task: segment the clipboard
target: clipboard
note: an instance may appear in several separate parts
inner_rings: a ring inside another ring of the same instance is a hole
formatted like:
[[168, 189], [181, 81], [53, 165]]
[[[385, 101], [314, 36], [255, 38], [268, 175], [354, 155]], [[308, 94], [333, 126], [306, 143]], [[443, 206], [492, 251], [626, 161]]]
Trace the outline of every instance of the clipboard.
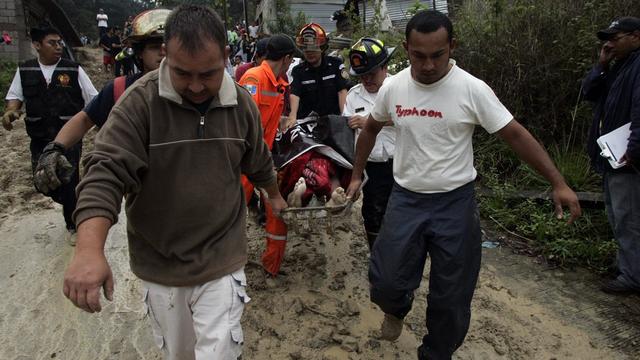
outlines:
[[622, 162], [619, 161], [621, 157], [625, 154], [628, 144], [628, 140], [631, 133], [630, 127], [631, 123], [630, 122], [600, 137], [596, 140], [601, 150], [600, 156], [606, 158], [614, 169], [620, 168], [626, 165], [626, 161]]

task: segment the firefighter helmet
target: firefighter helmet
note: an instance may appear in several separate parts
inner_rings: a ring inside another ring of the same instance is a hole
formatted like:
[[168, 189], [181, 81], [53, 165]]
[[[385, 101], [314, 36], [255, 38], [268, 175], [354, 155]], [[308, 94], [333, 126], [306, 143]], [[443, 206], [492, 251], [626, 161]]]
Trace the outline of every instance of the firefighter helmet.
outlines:
[[151, 38], [162, 38], [164, 35], [164, 28], [166, 20], [171, 11], [167, 9], [155, 9], [151, 10], [145, 11], [137, 15], [132, 22], [131, 34], [125, 39], [134, 42], [142, 41]]
[[303, 51], [322, 51], [326, 50], [328, 46], [328, 42], [327, 35], [324, 29], [319, 25], [315, 23], [310, 23], [302, 27], [296, 39], [296, 45]]
[[349, 56], [350, 68], [349, 73], [353, 76], [359, 76], [364, 75], [387, 63], [395, 51], [395, 47], [389, 48], [385, 47], [383, 41], [373, 38], [366, 38], [361, 38], [361, 39], [352, 46], [349, 52]]

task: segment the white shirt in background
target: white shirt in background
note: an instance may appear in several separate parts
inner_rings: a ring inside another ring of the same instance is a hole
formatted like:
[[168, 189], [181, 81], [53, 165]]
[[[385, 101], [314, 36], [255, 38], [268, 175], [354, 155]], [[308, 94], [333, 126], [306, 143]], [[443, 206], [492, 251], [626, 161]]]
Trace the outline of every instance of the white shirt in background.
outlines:
[[97, 14], [96, 19], [98, 22], [98, 27], [108, 27], [108, 16], [105, 14]]
[[257, 25], [255, 26], [251, 25], [253, 26], [249, 26], [249, 36], [253, 38], [257, 38], [258, 34], [259, 26]]
[[435, 83], [427, 85], [419, 83], [412, 78], [410, 66], [389, 79], [379, 90], [376, 103], [371, 114], [375, 120], [382, 122], [392, 120], [397, 130], [394, 164], [394, 179], [402, 187], [418, 193], [435, 193], [451, 191], [474, 180], [477, 174], [473, 164], [472, 136], [476, 125], [481, 125], [489, 134], [504, 128], [514, 117], [499, 100], [487, 84], [456, 66], [455, 61], [451, 60], [452, 68], [444, 77]]

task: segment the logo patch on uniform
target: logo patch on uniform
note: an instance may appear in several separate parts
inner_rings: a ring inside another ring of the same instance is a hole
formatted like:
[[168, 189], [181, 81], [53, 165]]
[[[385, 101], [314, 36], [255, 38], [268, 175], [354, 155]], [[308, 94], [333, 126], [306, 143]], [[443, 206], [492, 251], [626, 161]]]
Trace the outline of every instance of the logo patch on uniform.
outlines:
[[251, 95], [256, 95], [257, 93], [257, 85], [247, 84], [246, 83], [245, 88]]
[[346, 69], [344, 69], [341, 71], [341, 75], [344, 79], [348, 79], [349, 77], [349, 75]]
[[61, 86], [66, 87], [68, 87], [70, 82], [70, 76], [67, 74], [61, 74], [57, 76], [57, 80]]

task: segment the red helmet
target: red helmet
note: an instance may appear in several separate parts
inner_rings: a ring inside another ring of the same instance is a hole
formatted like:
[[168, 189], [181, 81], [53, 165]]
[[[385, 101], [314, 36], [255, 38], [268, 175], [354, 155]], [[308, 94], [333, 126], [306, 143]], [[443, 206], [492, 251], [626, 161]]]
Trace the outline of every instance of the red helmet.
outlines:
[[319, 25], [315, 23], [310, 23], [302, 27], [296, 38], [296, 45], [303, 51], [322, 51], [326, 50], [328, 46], [328, 42], [327, 35], [324, 29]]

